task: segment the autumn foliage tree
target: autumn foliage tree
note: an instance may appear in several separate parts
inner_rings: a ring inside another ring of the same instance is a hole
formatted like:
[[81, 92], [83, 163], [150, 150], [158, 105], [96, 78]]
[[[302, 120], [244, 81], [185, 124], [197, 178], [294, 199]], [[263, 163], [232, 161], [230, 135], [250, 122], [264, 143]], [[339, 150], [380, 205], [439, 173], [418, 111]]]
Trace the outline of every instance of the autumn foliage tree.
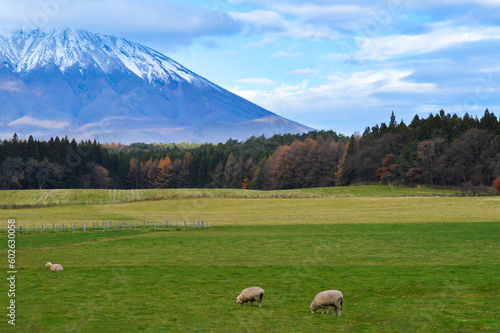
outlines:
[[165, 158], [160, 160], [158, 166], [158, 170], [157, 175], [155, 181], [157, 189], [158, 188], [168, 188], [172, 180], [172, 176], [173, 166], [171, 161], [169, 157], [165, 157]]
[[378, 168], [376, 171], [377, 176], [383, 181], [386, 182], [390, 182], [395, 180], [397, 164], [395, 163], [396, 159], [394, 154], [387, 154], [382, 163], [382, 167]]
[[495, 179], [493, 183], [496, 190], [500, 193], [500, 177], [496, 179]]

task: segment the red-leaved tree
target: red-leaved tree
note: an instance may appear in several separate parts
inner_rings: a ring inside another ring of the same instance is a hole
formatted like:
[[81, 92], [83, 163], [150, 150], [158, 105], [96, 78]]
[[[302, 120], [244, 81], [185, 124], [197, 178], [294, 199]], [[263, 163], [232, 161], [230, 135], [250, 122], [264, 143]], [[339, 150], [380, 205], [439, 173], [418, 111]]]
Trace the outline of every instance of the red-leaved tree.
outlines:
[[498, 177], [493, 183], [496, 190], [500, 193], [500, 177]]

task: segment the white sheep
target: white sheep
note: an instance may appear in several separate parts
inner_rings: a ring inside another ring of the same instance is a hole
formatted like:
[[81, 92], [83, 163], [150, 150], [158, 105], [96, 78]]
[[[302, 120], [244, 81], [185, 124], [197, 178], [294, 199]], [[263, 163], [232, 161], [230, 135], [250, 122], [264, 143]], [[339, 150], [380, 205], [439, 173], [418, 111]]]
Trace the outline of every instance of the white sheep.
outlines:
[[51, 262], [47, 262], [46, 265], [46, 266], [50, 271], [54, 272], [59, 271], [63, 271], [63, 267], [59, 264], [52, 264]]
[[240, 306], [245, 303], [245, 307], [247, 302], [251, 302], [251, 303], [253, 307], [253, 302], [256, 301], [259, 303], [259, 307], [262, 307], [261, 303], [264, 294], [264, 290], [262, 288], [258, 287], [251, 287], [243, 290], [239, 296], [237, 298], [237, 302]]
[[324, 291], [317, 294], [312, 302], [310, 306], [311, 313], [314, 313], [317, 309], [322, 308], [322, 314], [324, 314], [325, 307], [327, 311], [327, 315], [329, 313], [328, 308], [331, 306], [335, 307], [334, 315], [340, 316], [341, 314], [343, 299], [343, 295], [340, 291], [336, 290], [327, 290], [329, 291]]

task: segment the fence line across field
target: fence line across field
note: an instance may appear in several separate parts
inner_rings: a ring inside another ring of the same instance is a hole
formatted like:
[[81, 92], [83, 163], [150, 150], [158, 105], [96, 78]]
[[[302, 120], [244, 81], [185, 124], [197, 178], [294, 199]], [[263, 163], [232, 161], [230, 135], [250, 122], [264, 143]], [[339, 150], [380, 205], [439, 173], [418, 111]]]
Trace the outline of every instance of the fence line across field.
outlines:
[[[41, 203], [26, 203], [22, 204], [16, 203], [1, 204], [0, 209], [27, 209], [58, 206], [85, 205], [97, 205], [138, 202], [141, 201], [175, 199], [191, 199], [214, 198], [243, 198], [247, 199], [286, 198], [340, 198], [363, 197], [361, 194], [343, 193], [326, 194], [314, 193], [284, 193], [278, 194], [274, 193], [264, 194], [243, 194], [239, 195], [219, 194], [210, 195], [205, 193], [203, 194], [197, 194], [181, 196], [180, 195], [162, 196], [156, 196], [128, 199], [88, 200], [71, 200], [67, 201], [59, 200], [55, 200], [51, 202]], [[402, 194], [392, 195], [394, 194], [383, 194], [373, 195], [373, 197], [468, 197], [491, 196], [497, 196], [496, 191], [485, 193], [466, 192], [450, 193], [424, 193]]]
[[51, 232], [91, 231], [96, 230], [104, 231], [121, 230], [145, 230], [150, 229], [154, 231], [159, 230], [175, 230], [198, 229], [208, 229], [213, 228], [213, 222], [201, 221], [188, 222], [184, 221], [180, 223], [178, 222], [173, 223], [166, 220], [165, 222], [155, 221], [156, 222], [142, 220], [142, 222], [135, 222], [117, 221], [113, 221], [101, 222], [94, 221], [92, 222], [68, 223], [54, 223], [46, 225], [44, 224], [37, 226], [35, 224], [29, 225], [20, 225], [17, 230], [21, 233], [31, 233], [38, 232], [42, 233]]

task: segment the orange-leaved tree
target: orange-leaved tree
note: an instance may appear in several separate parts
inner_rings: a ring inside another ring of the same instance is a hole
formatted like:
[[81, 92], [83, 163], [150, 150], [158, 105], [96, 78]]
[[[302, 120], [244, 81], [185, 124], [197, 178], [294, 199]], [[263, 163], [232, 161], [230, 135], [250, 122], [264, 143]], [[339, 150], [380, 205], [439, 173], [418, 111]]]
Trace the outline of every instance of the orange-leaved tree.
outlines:
[[157, 189], [158, 188], [168, 188], [172, 180], [172, 176], [173, 166], [171, 161], [169, 157], [168, 156], [159, 161], [158, 168], [158, 172], [155, 180]]
[[378, 168], [376, 171], [376, 175], [382, 180], [388, 182], [393, 181], [395, 178], [395, 174], [398, 164], [395, 163], [395, 155], [393, 154], [387, 154], [382, 163], [382, 167]]

